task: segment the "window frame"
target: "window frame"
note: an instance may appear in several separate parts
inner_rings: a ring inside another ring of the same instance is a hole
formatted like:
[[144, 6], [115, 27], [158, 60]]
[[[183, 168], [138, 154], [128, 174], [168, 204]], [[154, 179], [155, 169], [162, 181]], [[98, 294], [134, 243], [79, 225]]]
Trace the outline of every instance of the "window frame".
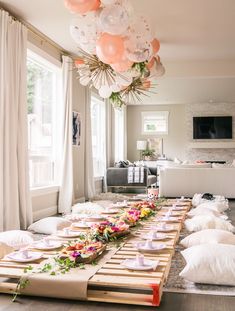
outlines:
[[[169, 120], [168, 122], [169, 116], [169, 111], [145, 111], [141, 113], [141, 131], [142, 135], [168, 135], [169, 129], [168, 131], [169, 125]], [[146, 119], [151, 118], [149, 117], [154, 118], [155, 115], [157, 121], [160, 118], [158, 117], [164, 118], [164, 119], [166, 123], [166, 129], [165, 131], [151, 130], [147, 131], [145, 128], [145, 123]]]
[[[51, 157], [36, 155], [35, 156], [28, 154], [29, 162], [33, 157], [44, 158], [52, 158], [54, 162], [54, 182], [50, 184], [46, 185], [32, 186], [30, 184], [30, 191], [32, 196], [43, 195], [43, 194], [54, 193], [59, 191], [60, 182], [59, 180], [60, 174], [58, 173], [60, 170], [60, 163], [62, 155], [58, 156], [58, 147], [54, 147], [59, 143], [61, 143], [61, 138], [54, 134], [59, 133], [58, 124], [62, 122], [58, 122], [59, 110], [60, 112], [63, 106], [57, 103], [62, 103], [58, 98], [62, 98], [62, 94], [58, 95], [56, 91], [56, 103], [53, 103], [52, 135], [53, 144], [52, 151], [52, 155]], [[29, 42], [28, 41], [27, 48], [27, 59], [31, 57], [33, 59], [34, 57], [40, 61], [41, 59], [43, 64], [49, 69], [57, 71], [58, 75], [56, 81], [57, 87], [59, 84], [62, 86], [62, 62], [56, 59], [38, 47]], [[59, 91], [62, 88], [58, 87]], [[59, 78], [59, 72], [61, 73]]]

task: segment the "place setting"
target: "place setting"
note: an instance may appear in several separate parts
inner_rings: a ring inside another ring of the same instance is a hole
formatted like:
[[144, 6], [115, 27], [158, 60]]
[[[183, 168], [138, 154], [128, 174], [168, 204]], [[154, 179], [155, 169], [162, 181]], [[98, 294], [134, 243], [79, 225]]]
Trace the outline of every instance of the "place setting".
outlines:
[[85, 233], [82, 232], [76, 231], [74, 231], [68, 228], [64, 228], [63, 230], [57, 231], [56, 236], [62, 238], [77, 238]]
[[153, 240], [149, 239], [143, 242], [138, 242], [133, 244], [133, 245], [138, 251], [142, 252], [146, 252], [153, 253], [161, 251], [167, 249], [168, 247], [169, 246], [164, 243], [156, 244], [153, 243]]
[[151, 270], [156, 271], [157, 268], [159, 264], [159, 260], [154, 261], [152, 260], [146, 259], [143, 254], [137, 254], [135, 258], [131, 259], [125, 259], [121, 264], [121, 266], [130, 270], [145, 271]]
[[59, 241], [51, 240], [47, 238], [45, 238], [45, 239], [37, 241], [32, 244], [30, 248], [31, 248], [43, 251], [49, 251], [58, 249], [62, 247], [62, 243]]
[[44, 254], [41, 252], [39, 252], [31, 251], [27, 249], [23, 249], [23, 250], [16, 251], [9, 254], [5, 256], [3, 261], [10, 261], [18, 263], [26, 263], [33, 262], [37, 261], [42, 258]]

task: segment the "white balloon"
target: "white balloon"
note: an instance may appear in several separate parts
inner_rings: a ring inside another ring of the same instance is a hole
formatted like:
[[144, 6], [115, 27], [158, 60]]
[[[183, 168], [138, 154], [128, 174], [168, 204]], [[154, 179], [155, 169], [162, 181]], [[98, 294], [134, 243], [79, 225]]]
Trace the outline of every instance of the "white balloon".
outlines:
[[124, 74], [124, 73], [117, 75], [116, 78], [116, 83], [122, 86], [129, 86], [132, 82], [133, 81], [132, 77], [129, 76]]
[[112, 91], [110, 87], [106, 85], [103, 85], [99, 90], [99, 94], [102, 98], [106, 98], [105, 99], [110, 97], [112, 93]]
[[110, 87], [112, 91], [112, 92], [117, 93], [115, 92], [120, 92], [122, 88], [121, 85], [117, 84], [112, 84], [114, 85], [110, 85], [112, 86]]
[[133, 37], [129, 37], [125, 42], [126, 53], [127, 57], [130, 61], [137, 62], [143, 62], [149, 60], [149, 59], [152, 55], [153, 49], [152, 51], [152, 46], [150, 43], [150, 42], [139, 40]]
[[79, 80], [81, 85], [86, 86], [91, 82], [89, 81], [91, 81], [89, 76], [82, 76], [82, 78], [81, 76]]
[[95, 12], [89, 12], [88, 14], [84, 15], [80, 15], [76, 18], [72, 20], [70, 27], [70, 32], [72, 37], [77, 44], [85, 51], [92, 54], [95, 54], [96, 45], [97, 37], [99, 33], [97, 25], [97, 13]]
[[129, 15], [125, 8], [118, 4], [114, 4], [116, 5], [110, 5], [104, 8], [101, 12], [99, 18], [99, 26], [102, 32], [106, 32], [113, 35], [118, 35], [122, 34], [126, 32], [128, 27], [129, 27]]

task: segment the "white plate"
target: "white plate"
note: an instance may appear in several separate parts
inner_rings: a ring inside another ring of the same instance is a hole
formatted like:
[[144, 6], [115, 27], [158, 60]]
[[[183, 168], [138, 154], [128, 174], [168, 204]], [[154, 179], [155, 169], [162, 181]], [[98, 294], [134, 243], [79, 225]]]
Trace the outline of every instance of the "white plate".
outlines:
[[159, 233], [156, 235], [158, 236], [153, 238], [152, 236], [148, 235], [148, 234], [142, 237], [144, 239], [148, 240], [150, 239], [154, 241], [161, 240], [169, 238], [169, 236], [163, 233]]
[[162, 217], [158, 219], [158, 221], [165, 222], [178, 222], [181, 220], [177, 217], [171, 217], [173, 216], [169, 217]]
[[121, 203], [118, 203], [110, 205], [114, 208], [125, 208], [129, 207], [128, 204]]
[[105, 210], [101, 213], [104, 214], [115, 214], [119, 212], [118, 209], [108, 209], [110, 210]]
[[22, 252], [23, 251], [17, 251], [19, 252], [14, 252], [7, 255], [6, 258], [12, 261], [17, 262], [25, 263], [26, 262], [32, 262], [37, 260], [43, 257], [43, 253], [39, 252], [32, 252], [28, 251], [28, 256], [27, 258], [23, 257]]
[[59, 231], [55, 234], [59, 237], [66, 238], [74, 238], [78, 237], [84, 233], [81, 232], [69, 231], [69, 233], [67, 233], [63, 231]]
[[158, 226], [154, 227], [154, 230], [158, 231], [165, 232], [175, 231], [176, 229], [172, 226], [168, 225], [170, 226], [166, 226], [165, 228]]
[[77, 228], [86, 229], [92, 227], [87, 223], [79, 222], [77, 223], [72, 223], [72, 227]]
[[152, 247], [150, 247], [146, 246], [146, 243], [144, 243], [138, 242], [140, 243], [136, 243], [135, 246], [139, 251], [146, 251], [155, 252], [165, 249], [167, 247], [166, 244], [162, 244], [154, 245], [153, 243]]
[[38, 241], [33, 244], [33, 246], [35, 249], [44, 250], [51, 250], [60, 248], [63, 245], [59, 242], [55, 241], [50, 241], [50, 244], [49, 245], [47, 244], [42, 240], [43, 241]]
[[144, 261], [144, 265], [138, 265], [138, 262], [137, 264], [136, 259], [126, 259], [120, 264], [124, 267], [131, 270], [140, 270], [138, 271], [145, 270], [156, 270], [157, 267], [159, 263], [159, 261], [154, 261], [146, 259]]

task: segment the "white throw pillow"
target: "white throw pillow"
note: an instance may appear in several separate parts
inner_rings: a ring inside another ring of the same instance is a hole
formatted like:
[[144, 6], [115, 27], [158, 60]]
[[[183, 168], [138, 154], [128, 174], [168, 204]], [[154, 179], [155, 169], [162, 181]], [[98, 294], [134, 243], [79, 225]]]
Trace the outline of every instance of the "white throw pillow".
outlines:
[[1, 232], [0, 235], [0, 242], [2, 242], [14, 248], [15, 249], [19, 249], [26, 246], [30, 244], [34, 241], [32, 233], [20, 230], [12, 230], [10, 231]]
[[188, 212], [187, 216], [191, 217], [203, 215], [211, 215], [216, 217], [220, 217], [224, 219], [228, 219], [228, 216], [224, 215], [223, 215], [217, 211], [209, 208], [206, 208], [202, 206], [202, 208], [199, 204], [199, 206], [194, 209], [193, 209], [189, 212]]
[[196, 231], [198, 231], [208, 229], [219, 229], [228, 231], [233, 232], [235, 231], [235, 227], [228, 221], [221, 218], [209, 215], [203, 215], [201, 216], [196, 216], [191, 219], [189, 219], [185, 220], [185, 226], [187, 230], [191, 232]]
[[217, 243], [224, 244], [228, 244], [235, 245], [235, 235], [230, 232], [222, 230], [216, 229], [205, 229], [207, 230], [202, 230], [191, 234], [186, 237], [182, 240], [181, 239], [180, 244], [184, 246], [186, 248], [201, 244], [212, 243], [219, 244]]
[[0, 259], [4, 257], [6, 255], [14, 251], [14, 249], [8, 245], [4, 243], [0, 242]]
[[96, 215], [104, 211], [105, 209], [105, 208], [96, 203], [88, 202], [84, 203], [79, 203], [73, 206], [72, 209], [72, 214], [83, 214], [92, 215]]
[[197, 206], [200, 207], [202, 210], [202, 208], [206, 208], [211, 209], [220, 213], [224, 212], [225, 211], [229, 208], [229, 205], [227, 200], [223, 201], [217, 201], [219, 202], [213, 201], [207, 201]]
[[211, 244], [203, 244], [188, 248], [181, 252], [187, 264], [186, 264], [185, 268], [181, 271], [180, 276], [190, 281], [197, 283], [213, 284], [222, 285], [228, 285], [235, 286], [235, 245]]
[[61, 217], [46, 217], [48, 218], [44, 218], [34, 223], [28, 227], [28, 230], [32, 231], [36, 233], [47, 234], [52, 234], [57, 232], [57, 231], [70, 226], [71, 224], [71, 222]]

